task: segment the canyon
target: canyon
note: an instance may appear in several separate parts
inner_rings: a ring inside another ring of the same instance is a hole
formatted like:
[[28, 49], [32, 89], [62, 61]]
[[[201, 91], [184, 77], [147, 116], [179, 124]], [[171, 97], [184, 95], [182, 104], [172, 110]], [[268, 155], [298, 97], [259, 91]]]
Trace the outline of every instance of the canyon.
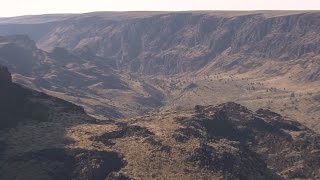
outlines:
[[99, 12], [80, 14], [59, 14], [0, 18], [0, 179], [190, 179], [320, 179], [320, 135], [320, 37], [320, 11], [188, 11], [183, 12]]

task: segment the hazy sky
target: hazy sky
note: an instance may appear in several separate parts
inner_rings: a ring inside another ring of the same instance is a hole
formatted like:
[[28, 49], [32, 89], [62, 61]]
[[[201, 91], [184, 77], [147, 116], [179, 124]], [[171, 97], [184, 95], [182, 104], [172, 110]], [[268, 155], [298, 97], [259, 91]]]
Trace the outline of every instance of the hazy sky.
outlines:
[[70, 13], [77, 13], [97, 11], [137, 11], [148, 10], [150, 11], [157, 10], [161, 11], [166, 10], [174, 11], [185, 10], [320, 10], [320, 0], [0, 0], [1, 4], [0, 11], [0, 16], [14, 16], [32, 14]]

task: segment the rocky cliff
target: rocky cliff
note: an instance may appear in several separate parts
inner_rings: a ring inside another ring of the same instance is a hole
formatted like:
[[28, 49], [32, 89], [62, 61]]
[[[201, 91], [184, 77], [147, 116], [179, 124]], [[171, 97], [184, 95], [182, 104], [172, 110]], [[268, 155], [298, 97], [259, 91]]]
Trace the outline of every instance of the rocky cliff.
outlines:
[[12, 78], [10, 72], [9, 72], [7, 67], [1, 66], [0, 67], [0, 82], [3, 83], [3, 82], [10, 83], [12, 82]]
[[233, 54], [240, 54], [249, 58], [254, 58], [285, 60], [314, 57], [320, 52], [317, 35], [319, 31], [319, 12], [293, 12], [289, 13], [279, 12], [249, 12], [240, 14], [236, 12], [223, 13], [207, 12], [183, 12], [181, 13], [141, 13], [131, 17], [125, 13], [100, 13], [72, 16], [68, 19], [64, 19], [51, 28], [46, 30], [41, 38], [37, 42], [40, 47], [46, 49], [51, 49], [57, 46], [73, 50], [85, 47], [90, 47], [94, 53], [100, 56], [113, 58], [117, 60], [118, 68], [125, 68], [137, 72], [148, 74], [160, 73], [167, 74], [198, 70], [208, 63], [217, 59], [223, 52]]

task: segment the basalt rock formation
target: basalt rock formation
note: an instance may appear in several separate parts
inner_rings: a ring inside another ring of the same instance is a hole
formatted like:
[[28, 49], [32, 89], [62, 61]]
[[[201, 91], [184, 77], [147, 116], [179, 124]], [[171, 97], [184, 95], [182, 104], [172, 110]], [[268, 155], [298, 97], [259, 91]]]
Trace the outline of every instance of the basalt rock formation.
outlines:
[[[113, 149], [118, 149], [128, 161], [126, 168], [128, 176], [134, 178], [138, 176], [144, 178], [189, 179], [294, 179], [316, 179], [320, 177], [320, 153], [320, 136], [308, 128], [296, 122], [268, 110], [260, 109], [254, 112], [236, 103], [230, 102], [215, 106], [196, 106], [195, 111], [163, 112], [127, 120], [116, 123], [119, 129], [92, 136], [90, 140]], [[134, 170], [139, 169], [144, 173]]]
[[[211, 65], [213, 69], [228, 70], [237, 69], [241, 67], [242, 71], [247, 71], [265, 64], [267, 59], [284, 61], [306, 59], [307, 64], [311, 63], [316, 55], [320, 53], [318, 35], [320, 22], [318, 12], [284, 12], [278, 11], [262, 12], [207, 12], [180, 12], [176, 13], [164, 12], [155, 13], [151, 12], [124, 13], [93, 13], [78, 15], [70, 15], [70, 17], [58, 18], [54, 22], [40, 21], [31, 24], [12, 21], [0, 24], [0, 33], [9, 34], [8, 28], [13, 32], [19, 31], [24, 34], [29, 32], [28, 28], [34, 26], [33, 31], [41, 31], [42, 37], [34, 37], [32, 33], [28, 34], [36, 40], [39, 47], [50, 51], [55, 47], [62, 47], [71, 50], [81, 49], [87, 47], [91, 48], [94, 54], [104, 57], [109, 57], [117, 62], [117, 68], [145, 74], [173, 74], [198, 70], [213, 62], [216, 66]], [[316, 80], [319, 75], [317, 68], [313, 69], [308, 75], [309, 80]], [[218, 61], [226, 55], [233, 57], [227, 60]], [[39, 30], [39, 26], [48, 27]], [[11, 27], [14, 23], [18, 27]], [[252, 62], [255, 58], [260, 60]]]
[[3, 83], [11, 83], [12, 81], [12, 77], [8, 70], [8, 68], [3, 66], [0, 66], [0, 82]]

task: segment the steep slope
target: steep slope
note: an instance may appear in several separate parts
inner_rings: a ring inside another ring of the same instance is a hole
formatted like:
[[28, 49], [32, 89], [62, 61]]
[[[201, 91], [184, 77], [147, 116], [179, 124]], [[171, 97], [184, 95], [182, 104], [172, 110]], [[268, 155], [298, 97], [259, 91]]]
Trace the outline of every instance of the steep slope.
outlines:
[[81, 149], [73, 149], [66, 147], [70, 144], [75, 142], [64, 135], [69, 128], [82, 124], [91, 124], [97, 121], [85, 114], [83, 108], [60, 99], [49, 96], [45, 94], [24, 88], [11, 82], [11, 75], [5, 67], [0, 66], [0, 95], [1, 99], [0, 104], [1, 111], [0, 116], [0, 179], [86, 179], [90, 178], [97, 179], [103, 179], [113, 171], [117, 171], [124, 166], [124, 162], [118, 153], [105, 150], [106, 151], [91, 150], [87, 148]]
[[[234, 12], [202, 12], [180, 12], [176, 13], [166, 12], [125, 12], [121, 13], [111, 12], [101, 12], [76, 15], [47, 16], [33, 16], [21, 17], [17, 19], [25, 19], [25, 25], [34, 26], [31, 31], [23, 27], [9, 27], [10, 31], [5, 32], [6, 26], [21, 25], [21, 21], [14, 20], [18, 18], [7, 19], [1, 23], [3, 31], [1, 34], [17, 34], [16, 29], [23, 33], [29, 33], [31, 37], [37, 40], [37, 44], [42, 48], [51, 50], [55, 47], [62, 47], [72, 50], [86, 46], [90, 47], [96, 55], [107, 57], [112, 57], [117, 60], [118, 68], [128, 68], [133, 71], [149, 74], [159, 73], [169, 74], [200, 69], [209, 62], [218, 57], [222, 52], [227, 51], [231, 54], [240, 54], [250, 59], [255, 58], [277, 59], [288, 60], [315, 56], [319, 53], [317, 33], [319, 33], [319, 13], [303, 11], [291, 12], [280, 11]], [[49, 23], [55, 23], [48, 28], [41, 31], [41, 37], [35, 37], [30, 33], [39, 31], [37, 26], [44, 26]], [[241, 66], [248, 62], [239, 62]], [[236, 62], [228, 66], [230, 69]]]
[[[116, 60], [119, 68], [150, 74], [170, 74], [201, 69], [206, 64], [219, 57], [221, 53], [227, 51], [231, 55], [241, 54], [243, 60], [232, 60], [235, 62], [224, 62], [222, 67], [229, 71], [237, 63], [244, 68], [245, 64], [253, 63], [258, 66], [263, 65], [264, 61], [250, 62], [253, 58], [289, 60], [303, 58], [310, 59], [320, 53], [317, 35], [319, 31], [319, 12], [295, 12], [287, 13], [279, 11], [279, 12], [231, 12], [209, 12], [153, 13], [141, 12], [131, 16], [127, 13], [95, 13], [79, 15], [71, 15], [43, 33], [43, 37], [37, 38], [39, 47], [46, 49], [52, 49], [57, 46], [73, 50], [87, 46], [91, 48], [95, 54], [105, 57], [111, 57]], [[317, 79], [318, 74], [314, 74], [310, 79]], [[247, 63], [245, 59], [250, 59]]]
[[[164, 98], [161, 92], [146, 83], [142, 82], [138, 79], [134, 79], [130, 74], [123, 74], [115, 69], [115, 62], [108, 58], [99, 57], [92, 53], [90, 48], [85, 47], [74, 52], [70, 52], [62, 48], [54, 48], [53, 51], [48, 53], [37, 48], [34, 41], [30, 40], [27, 36], [19, 35], [11, 36], [0, 37], [0, 62], [7, 66], [15, 73], [13, 79], [17, 82], [24, 85], [73, 102], [83, 106], [87, 112], [100, 118], [108, 118], [112, 117], [117, 118], [139, 114], [157, 107], [161, 106]], [[154, 94], [158, 94], [157, 96], [153, 97]]]

